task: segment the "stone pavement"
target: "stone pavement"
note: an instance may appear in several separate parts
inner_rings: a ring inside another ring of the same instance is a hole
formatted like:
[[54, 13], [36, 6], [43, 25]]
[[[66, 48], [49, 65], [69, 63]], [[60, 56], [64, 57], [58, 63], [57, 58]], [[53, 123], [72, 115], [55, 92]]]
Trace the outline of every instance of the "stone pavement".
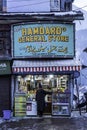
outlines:
[[87, 116], [86, 114], [82, 115], [76, 114], [74, 116], [74, 112], [72, 116], [73, 117], [50, 117], [52, 116], [45, 117], [45, 116], [41, 118], [37, 117], [29, 117], [31, 118], [27, 117], [22, 119], [23, 118], [18, 119], [20, 118], [13, 118], [10, 120], [6, 120], [8, 121], [3, 120], [1, 124], [0, 122], [0, 130], [87, 130]]

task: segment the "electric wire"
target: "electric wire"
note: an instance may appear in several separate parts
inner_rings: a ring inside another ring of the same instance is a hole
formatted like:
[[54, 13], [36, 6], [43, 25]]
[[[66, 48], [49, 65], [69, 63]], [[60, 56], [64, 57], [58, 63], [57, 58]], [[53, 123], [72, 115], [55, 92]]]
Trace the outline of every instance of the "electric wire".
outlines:
[[82, 9], [86, 7], [87, 7], [87, 5], [84, 6], [79, 8], [79, 7], [73, 11], [77, 10]]

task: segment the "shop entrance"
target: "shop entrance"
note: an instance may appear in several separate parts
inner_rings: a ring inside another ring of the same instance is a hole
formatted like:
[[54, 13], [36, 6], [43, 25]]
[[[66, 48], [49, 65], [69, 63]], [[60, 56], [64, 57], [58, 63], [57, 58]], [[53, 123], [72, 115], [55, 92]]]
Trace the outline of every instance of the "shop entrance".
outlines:
[[[51, 95], [46, 95], [45, 98], [45, 103], [46, 101], [44, 115], [61, 115], [63, 114], [68, 115], [70, 112], [70, 107], [69, 109], [70, 103], [70, 90], [71, 92], [70, 83], [70, 75], [56, 75], [50, 74], [48, 75], [20, 75], [16, 76], [16, 85], [15, 92], [14, 111], [14, 115], [17, 116], [26, 116], [37, 115], [37, 106], [35, 97], [36, 91], [38, 88], [38, 84], [41, 83], [43, 87], [44, 90], [48, 91], [52, 91], [54, 93]], [[68, 97], [67, 95], [68, 93]]]
[[11, 85], [10, 80], [11, 82], [11, 78], [8, 74], [8, 76], [0, 76], [0, 116], [3, 116], [3, 110], [11, 110]]

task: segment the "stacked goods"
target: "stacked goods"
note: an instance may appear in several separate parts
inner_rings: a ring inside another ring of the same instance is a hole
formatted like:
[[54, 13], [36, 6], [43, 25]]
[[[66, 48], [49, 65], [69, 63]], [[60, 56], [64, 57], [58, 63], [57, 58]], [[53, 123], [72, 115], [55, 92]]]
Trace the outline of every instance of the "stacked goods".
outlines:
[[24, 94], [16, 94], [15, 97], [15, 113], [14, 111], [15, 115], [15, 116], [19, 117], [22, 116], [26, 116], [26, 95]]

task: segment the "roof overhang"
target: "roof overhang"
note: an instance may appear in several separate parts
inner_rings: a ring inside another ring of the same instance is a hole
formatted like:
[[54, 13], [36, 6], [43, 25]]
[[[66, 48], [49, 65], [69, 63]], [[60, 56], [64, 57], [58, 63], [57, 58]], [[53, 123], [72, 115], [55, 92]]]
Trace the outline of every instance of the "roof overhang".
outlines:
[[52, 60], [26, 60], [28, 61], [22, 60], [14, 60], [13, 63], [12, 68], [12, 72], [15, 74], [23, 73], [21, 74], [28, 73], [26, 74], [33, 73], [37, 73], [35, 74], [40, 73], [45, 73], [43, 72], [47, 73], [56, 72], [56, 73], [61, 72], [69, 72], [80, 71], [81, 69], [81, 64], [78, 63], [72, 60], [67, 60], [67, 63], [66, 61]]
[[62, 21], [71, 22], [75, 20], [84, 20], [83, 13], [80, 11], [71, 11], [67, 12], [48, 12], [34, 13], [10, 13], [12, 12], [8, 13], [0, 13], [0, 24], [11, 24], [23, 22], [28, 22], [43, 21]]

